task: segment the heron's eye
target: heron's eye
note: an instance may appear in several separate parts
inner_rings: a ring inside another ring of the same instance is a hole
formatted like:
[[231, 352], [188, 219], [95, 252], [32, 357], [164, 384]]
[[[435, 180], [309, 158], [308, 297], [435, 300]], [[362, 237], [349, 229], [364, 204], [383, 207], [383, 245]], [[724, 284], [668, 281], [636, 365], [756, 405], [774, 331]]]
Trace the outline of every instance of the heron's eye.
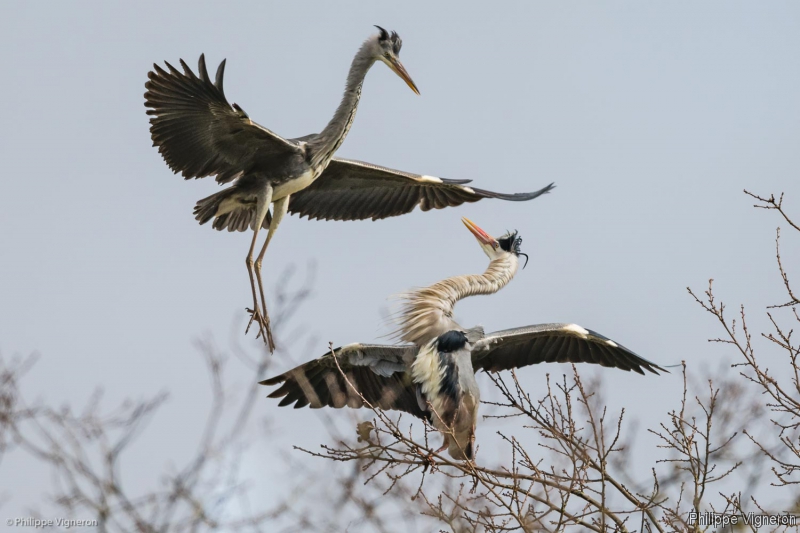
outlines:
[[386, 59], [390, 59], [390, 55], [388, 52], [384, 54], [384, 56]]

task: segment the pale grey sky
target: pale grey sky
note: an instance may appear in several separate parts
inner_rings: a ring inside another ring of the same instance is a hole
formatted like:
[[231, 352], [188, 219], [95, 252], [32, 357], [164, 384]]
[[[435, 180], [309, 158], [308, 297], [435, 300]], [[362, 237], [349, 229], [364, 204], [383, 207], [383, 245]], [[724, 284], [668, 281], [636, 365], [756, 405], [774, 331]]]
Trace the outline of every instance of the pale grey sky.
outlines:
[[[334, 112], [353, 53], [378, 23], [403, 37], [402, 60], [422, 93], [416, 96], [382, 64], [369, 73], [355, 125], [338, 154], [409, 171], [474, 181], [475, 186], [506, 192], [531, 191], [555, 181], [555, 192], [525, 204], [492, 201], [376, 222], [310, 222], [292, 217], [283, 222], [263, 267], [267, 278], [291, 265], [318, 264], [314, 298], [294, 321], [319, 339], [317, 348], [301, 358], [321, 356], [327, 344], [378, 340], [387, 331], [380, 316], [389, 295], [451, 275], [482, 271], [487, 260], [458, 219], [466, 215], [491, 233], [518, 228], [530, 265], [499, 295], [463, 301], [456, 310], [461, 323], [491, 330], [541, 322], [572, 321], [605, 334], [658, 364], [715, 364], [725, 351], [705, 341], [715, 334], [711, 320], [686, 294], [686, 285], [702, 290], [711, 276], [733, 309], [740, 302], [759, 310], [782, 297], [773, 254], [776, 217], [753, 209], [742, 188], [764, 194], [785, 192], [795, 210], [800, 210], [800, 8], [795, 2], [579, 2], [451, 3], [143, 2], [114, 5], [102, 2], [40, 3], [7, 1], [0, 4], [0, 94], [4, 103], [0, 132], [4, 178], [0, 182], [0, 349], [5, 356], [40, 351], [41, 360], [25, 381], [30, 394], [54, 402], [82, 402], [98, 384], [106, 388], [108, 404], [169, 389], [174, 395], [143, 442], [159, 453], [141, 453], [156, 473], [168, 460], [178, 461], [203, 421], [191, 419], [195, 404], [207, 405], [207, 380], [192, 341], [208, 331], [225, 347], [234, 317], [239, 334], [250, 293], [244, 263], [250, 235], [217, 232], [193, 221], [194, 201], [219, 189], [211, 179], [186, 182], [170, 172], [151, 144], [143, 102], [144, 82], [153, 62], [186, 60], [192, 66], [203, 51], [210, 65], [227, 58], [225, 92], [257, 121], [290, 138], [320, 130]], [[610, 404], [630, 407], [639, 418], [670, 408], [680, 391], [677, 377], [647, 378], [608, 370]], [[23, 461], [0, 464], [0, 491], [14, 494], [9, 513], [43, 496], [49, 477], [32, 475]], [[312, 412], [280, 411], [280, 442], [313, 446], [326, 435]], [[541, 366], [521, 373], [534, 391], [555, 368]], [[796, 239], [787, 238], [783, 259], [795, 266], [800, 258]], [[266, 458], [251, 468], [281, 471]], [[277, 409], [274, 401], [263, 400], [262, 410]]]

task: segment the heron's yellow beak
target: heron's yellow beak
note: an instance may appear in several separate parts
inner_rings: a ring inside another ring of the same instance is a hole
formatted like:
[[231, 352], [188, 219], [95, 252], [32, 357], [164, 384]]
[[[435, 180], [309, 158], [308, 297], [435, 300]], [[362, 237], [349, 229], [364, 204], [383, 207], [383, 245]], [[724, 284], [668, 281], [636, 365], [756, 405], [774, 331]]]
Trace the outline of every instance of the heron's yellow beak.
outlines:
[[462, 217], [462, 221], [464, 224], [476, 238], [481, 244], [489, 246], [496, 250], [498, 244], [497, 240], [491, 236], [473, 222], [466, 218], [467, 217]]
[[389, 60], [388, 64], [393, 71], [406, 82], [409, 87], [419, 96], [420, 92], [402, 64], [399, 59], [393, 58]]

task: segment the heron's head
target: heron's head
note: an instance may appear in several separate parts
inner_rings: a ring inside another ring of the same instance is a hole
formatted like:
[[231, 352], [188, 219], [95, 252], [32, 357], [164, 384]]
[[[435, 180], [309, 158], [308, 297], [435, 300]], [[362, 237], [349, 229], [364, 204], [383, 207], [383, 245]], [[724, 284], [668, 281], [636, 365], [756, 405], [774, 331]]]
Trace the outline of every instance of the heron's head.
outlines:
[[399, 55], [402, 45], [402, 40], [396, 32], [389, 32], [380, 26], [376, 26], [380, 32], [370, 40], [373, 41], [372, 51], [375, 59], [383, 62], [402, 79], [403, 79], [416, 94], [420, 94], [415, 84], [400, 61]]
[[521, 244], [522, 240], [517, 231], [509, 232], [498, 238], [494, 238], [467, 218], [463, 216], [462, 221], [465, 225], [476, 238], [486, 254], [492, 261], [511, 255], [518, 257], [522, 254], [526, 259], [525, 265], [527, 265], [528, 255], [521, 252]]

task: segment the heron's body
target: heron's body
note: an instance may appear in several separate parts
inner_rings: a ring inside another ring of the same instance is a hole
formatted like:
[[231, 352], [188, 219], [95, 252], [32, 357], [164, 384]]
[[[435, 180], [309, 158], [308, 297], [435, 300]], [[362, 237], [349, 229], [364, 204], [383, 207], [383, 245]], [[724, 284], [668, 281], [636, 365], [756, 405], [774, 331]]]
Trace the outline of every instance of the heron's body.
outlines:
[[474, 440], [481, 394], [474, 374], [479, 371], [499, 371], [544, 362], [588, 362], [644, 374], [644, 370], [657, 374], [661, 368], [602, 335], [574, 324], [541, 324], [485, 334], [482, 327], [464, 328], [452, 319], [453, 306], [461, 299], [469, 296], [494, 293], [508, 284], [517, 272], [520, 239], [513, 233], [496, 240], [465, 219], [466, 223], [490, 258], [490, 265], [483, 274], [452, 277], [405, 294], [397, 332], [399, 338], [411, 344], [389, 346], [356, 344], [348, 345], [273, 378], [263, 381], [264, 385], [280, 385], [269, 397], [282, 397], [280, 405], [323, 407], [362, 407], [365, 401], [375, 407], [405, 411], [429, 422], [444, 435], [446, 448], [452, 457], [460, 460], [474, 458]]
[[430, 404], [428, 408], [430, 423], [445, 436], [445, 443], [451, 456], [457, 459], [472, 458], [472, 447], [480, 400], [480, 393], [471, 360], [473, 345], [468, 341], [483, 333], [480, 327], [467, 334], [467, 330], [453, 319], [453, 309], [458, 301], [469, 296], [493, 294], [508, 284], [518, 271], [518, 256], [510, 252], [493, 258], [483, 274], [457, 276], [445, 279], [430, 286], [417, 289], [402, 295], [403, 301], [396, 336], [403, 341], [415, 344], [419, 349], [410, 370], [413, 383], [418, 385], [420, 397], [424, 405]]
[[319, 176], [322, 172], [323, 168], [318, 168], [316, 169], [308, 169], [293, 180], [282, 183], [280, 183], [275, 187], [273, 195], [273, 201], [280, 200], [306, 188], [312, 184]]
[[[225, 60], [221, 63], [212, 83], [201, 54], [196, 75], [181, 59], [182, 73], [167, 62], [167, 71], [155, 64], [146, 84], [145, 104], [151, 117], [151, 137], [170, 168], [187, 179], [214, 176], [220, 184], [234, 183], [229, 188], [198, 201], [194, 213], [201, 225], [214, 218], [213, 227], [218, 230], [241, 231], [251, 228], [254, 233], [247, 259], [253, 299], [252, 317], [259, 323], [260, 331], [273, 349], [261, 277], [261, 264], [268, 245], [286, 212], [315, 219], [336, 220], [379, 219], [408, 213], [418, 205], [424, 210], [454, 206], [488, 197], [524, 202], [551, 190], [553, 184], [533, 193], [504, 194], [463, 186], [468, 180], [448, 180], [403, 172], [365, 163], [334, 158], [354, 121], [366, 74], [375, 62], [381, 61], [396, 73], [418, 94], [418, 90], [399, 60], [402, 42], [398, 34], [380, 29], [380, 33], [366, 40], [352, 60], [341, 102], [330, 121], [321, 132], [294, 139], [287, 139], [254, 122], [240, 106], [227, 102], [223, 88]], [[257, 259], [252, 260], [260, 228], [268, 228], [268, 236]], [[259, 306], [254, 275], [257, 279], [261, 301]]]
[[458, 459], [472, 458], [472, 445], [480, 401], [480, 390], [475, 379], [471, 358], [471, 348], [465, 334], [457, 329], [445, 333], [420, 348], [410, 368], [410, 372], [413, 383], [417, 384], [420, 397], [424, 406], [429, 413], [428, 418], [431, 424], [444, 435], [450, 455]]

